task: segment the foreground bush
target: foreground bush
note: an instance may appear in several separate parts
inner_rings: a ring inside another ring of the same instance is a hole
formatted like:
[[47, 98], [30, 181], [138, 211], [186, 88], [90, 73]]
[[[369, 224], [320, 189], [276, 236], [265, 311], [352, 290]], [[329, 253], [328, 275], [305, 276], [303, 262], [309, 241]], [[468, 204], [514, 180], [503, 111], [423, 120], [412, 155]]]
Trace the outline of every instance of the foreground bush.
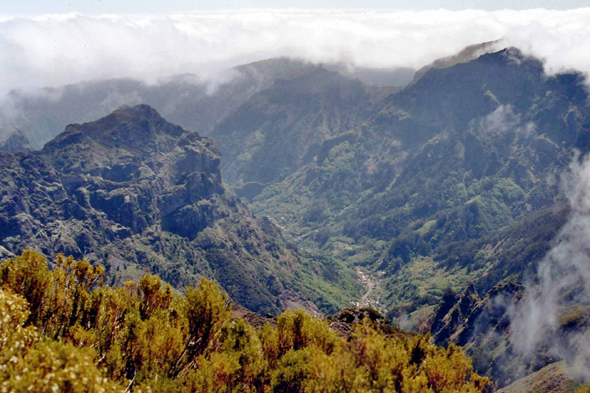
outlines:
[[197, 287], [188, 287], [183, 296], [176, 296], [169, 285], [164, 286], [158, 277], [147, 274], [137, 283], [127, 281], [123, 287], [113, 288], [103, 284], [103, 269], [59, 254], [54, 269], [50, 271], [46, 260], [36, 252], [26, 251], [20, 256], [0, 263], [0, 392], [123, 392], [369, 392], [483, 392], [491, 382], [472, 371], [471, 362], [458, 347], [439, 348], [431, 344], [428, 337], [415, 335], [387, 336], [372, 322], [365, 320], [348, 339], [342, 339], [323, 322], [302, 311], [288, 311], [278, 316], [276, 328], [268, 325], [257, 331], [241, 319], [233, 320], [228, 298], [213, 282], [203, 279]]

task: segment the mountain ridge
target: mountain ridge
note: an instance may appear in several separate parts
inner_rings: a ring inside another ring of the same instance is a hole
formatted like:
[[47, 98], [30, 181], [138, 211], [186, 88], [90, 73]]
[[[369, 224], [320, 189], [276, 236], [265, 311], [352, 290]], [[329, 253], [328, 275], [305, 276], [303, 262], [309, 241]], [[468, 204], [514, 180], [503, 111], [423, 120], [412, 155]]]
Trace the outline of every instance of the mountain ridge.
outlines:
[[[160, 79], [154, 84], [128, 78], [87, 81], [69, 85], [31, 90], [12, 90], [6, 97], [6, 110], [0, 113], [0, 126], [6, 127], [13, 126], [22, 130], [34, 148], [41, 149], [45, 143], [57, 136], [68, 124], [89, 122], [105, 116], [122, 105], [148, 104], [155, 108], [165, 117], [174, 123], [206, 135], [211, 131], [217, 122], [227, 116], [252, 95], [271, 86], [276, 79], [299, 75], [319, 66], [301, 60], [281, 57], [258, 61], [234, 67], [207, 78], [192, 74], [177, 75]], [[389, 83], [401, 86], [409, 82], [408, 70], [375, 70], [356, 67], [352, 68], [345, 64], [332, 64], [325, 66], [351, 80], [360, 78], [375, 91], [390, 91]]]
[[[416, 83], [386, 98], [376, 116], [365, 124], [325, 141], [316, 160], [304, 166], [284, 181], [270, 186], [248, 203], [255, 213], [282, 218], [280, 223], [300, 246], [323, 249], [335, 257], [371, 267], [373, 272], [399, 278], [400, 269], [419, 256], [429, 268], [436, 269], [437, 262], [431, 259], [445, 244], [479, 238], [492, 233], [537, 211], [559, 203], [560, 193], [554, 178], [571, 162], [572, 148], [587, 150], [587, 137], [590, 123], [582, 74], [567, 74], [550, 77], [545, 75], [540, 61], [524, 57], [516, 49], [508, 49], [447, 68], [430, 70]], [[385, 287], [383, 297], [392, 299], [399, 295], [407, 296], [408, 290]], [[439, 286], [431, 295], [440, 296], [444, 287]], [[467, 284], [467, 280], [454, 283], [458, 289]], [[473, 277], [475, 271], [459, 277]], [[424, 293], [422, 301], [431, 302]]]

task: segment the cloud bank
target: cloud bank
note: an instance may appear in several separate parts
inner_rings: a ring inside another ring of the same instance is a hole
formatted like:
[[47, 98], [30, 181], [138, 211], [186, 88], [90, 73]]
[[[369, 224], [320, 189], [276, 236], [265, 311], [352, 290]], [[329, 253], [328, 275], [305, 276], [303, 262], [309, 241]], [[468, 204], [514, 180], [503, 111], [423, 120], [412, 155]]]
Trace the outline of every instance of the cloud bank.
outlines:
[[115, 77], [133, 77], [150, 81], [162, 76], [185, 73], [213, 74], [228, 67], [275, 56], [291, 56], [315, 62], [348, 62], [355, 65], [380, 68], [403, 67], [419, 68], [438, 58], [454, 54], [468, 45], [504, 38], [503, 45], [515, 45], [526, 53], [545, 59], [549, 73], [572, 68], [587, 72], [590, 68], [590, 8], [574, 10], [481, 11], [477, 10], [455, 11], [438, 10], [420, 11], [253, 10], [217, 11], [163, 15], [113, 15], [89, 16], [80, 14], [24, 16], [0, 16], [0, 69], [3, 73], [0, 83], [0, 94], [14, 88], [55, 86], [87, 80]]

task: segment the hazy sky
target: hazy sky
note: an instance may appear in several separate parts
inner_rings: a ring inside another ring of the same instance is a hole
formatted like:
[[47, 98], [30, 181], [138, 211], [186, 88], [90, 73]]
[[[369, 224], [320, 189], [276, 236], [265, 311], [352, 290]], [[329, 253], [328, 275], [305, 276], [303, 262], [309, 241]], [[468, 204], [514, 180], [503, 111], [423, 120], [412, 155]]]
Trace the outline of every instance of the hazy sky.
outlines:
[[363, 0], [257, 0], [168, 0], [1, 0], [0, 5], [0, 13], [7, 14], [33, 14], [78, 12], [95, 14], [112, 13], [162, 13], [188, 11], [207, 9], [211, 10], [245, 8], [308, 8], [387, 9], [412, 9], [417, 10], [442, 8], [451, 10], [474, 9], [494, 10], [507, 9], [527, 9], [536, 8], [559, 9], [570, 9], [590, 6], [590, 0], [448, 0], [444, 1], [426, 0]]

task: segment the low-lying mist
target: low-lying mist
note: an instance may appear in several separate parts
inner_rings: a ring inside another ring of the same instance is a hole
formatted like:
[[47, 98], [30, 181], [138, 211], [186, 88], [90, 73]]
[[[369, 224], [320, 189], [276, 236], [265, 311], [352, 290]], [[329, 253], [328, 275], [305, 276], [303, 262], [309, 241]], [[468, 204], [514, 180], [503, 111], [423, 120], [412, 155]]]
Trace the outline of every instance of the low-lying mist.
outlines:
[[585, 312], [578, 307], [590, 305], [590, 157], [581, 158], [577, 153], [568, 169], [562, 176], [562, 184], [563, 192], [568, 199], [571, 215], [554, 240], [555, 244], [539, 265], [535, 276], [531, 277], [526, 284], [525, 301], [512, 309], [512, 333], [511, 340], [513, 348], [526, 359], [534, 358], [540, 348], [549, 348], [552, 355], [568, 361], [586, 380], [590, 380], [590, 372], [587, 364], [590, 359], [590, 338], [584, 329], [566, 329], [564, 317], [575, 313]]

